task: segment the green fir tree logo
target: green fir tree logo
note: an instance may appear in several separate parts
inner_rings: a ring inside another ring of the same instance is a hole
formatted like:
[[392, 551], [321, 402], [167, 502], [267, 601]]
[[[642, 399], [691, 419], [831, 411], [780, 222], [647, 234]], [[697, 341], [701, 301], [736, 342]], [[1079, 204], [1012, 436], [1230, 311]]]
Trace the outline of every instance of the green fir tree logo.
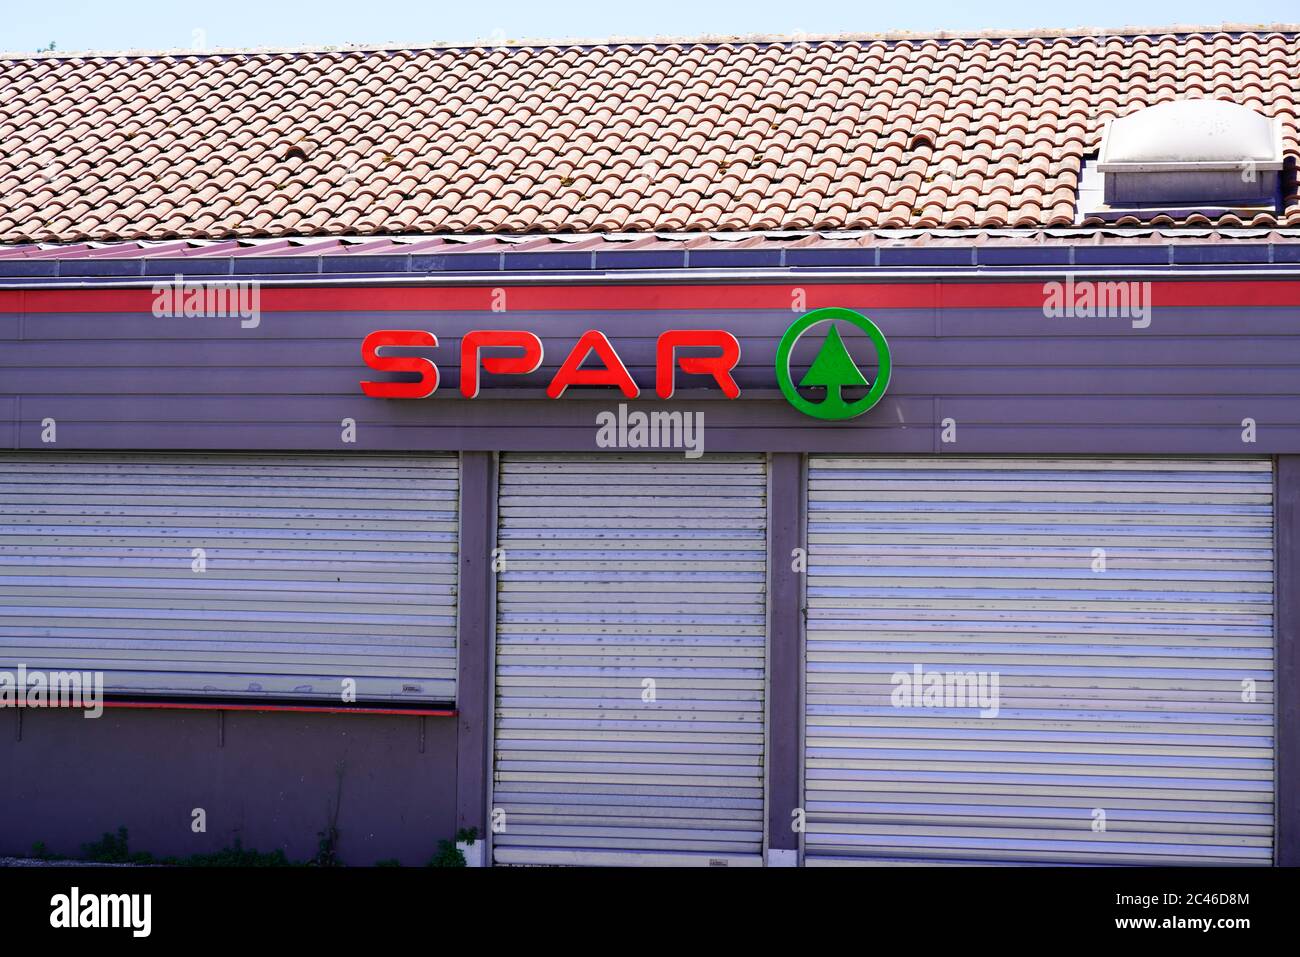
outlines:
[[[827, 307], [809, 313], [792, 324], [785, 332], [778, 347], [776, 369], [778, 383], [784, 396], [793, 407], [811, 417], [826, 420], [842, 420], [861, 415], [880, 401], [889, 382], [892, 364], [888, 343], [879, 328], [865, 316], [847, 308]], [[799, 383], [800, 388], [825, 389], [824, 398], [816, 402], [800, 394], [794, 385], [791, 374], [791, 362], [795, 345], [803, 335], [815, 327], [824, 325], [828, 328], [816, 357]], [[869, 381], [852, 357], [838, 329], [837, 322], [845, 322], [862, 331], [875, 350], [878, 370], [874, 382]], [[844, 390], [855, 388], [869, 390], [861, 398], [851, 401], [845, 398]]]
[[829, 409], [849, 406], [843, 397], [843, 389], [851, 387], [869, 388], [870, 384], [854, 362], [844, 343], [835, 324], [831, 323], [830, 329], [816, 358], [800, 382], [801, 387], [822, 387], [826, 389], [826, 398], [822, 404]]

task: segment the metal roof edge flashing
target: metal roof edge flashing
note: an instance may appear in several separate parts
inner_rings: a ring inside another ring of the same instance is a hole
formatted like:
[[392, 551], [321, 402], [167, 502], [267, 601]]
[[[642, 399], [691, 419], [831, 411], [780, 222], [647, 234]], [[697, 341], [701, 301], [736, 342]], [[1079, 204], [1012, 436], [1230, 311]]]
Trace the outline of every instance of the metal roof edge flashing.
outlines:
[[650, 247], [621, 249], [611, 243], [599, 248], [495, 249], [415, 253], [179, 257], [0, 259], [0, 282], [82, 280], [114, 285], [161, 283], [178, 276], [199, 281], [268, 281], [315, 282], [520, 275], [526, 278], [549, 274], [593, 275], [630, 274], [645, 278], [664, 274], [769, 270], [796, 273], [882, 271], [986, 272], [1020, 268], [1047, 271], [1078, 267], [1271, 266], [1300, 263], [1300, 236], [1293, 242], [1265, 241], [1262, 235], [1231, 242], [1170, 242], [1166, 241], [1079, 243], [876, 243], [865, 245], [829, 241], [823, 244], [772, 241], [741, 247], [699, 247], [670, 243]]

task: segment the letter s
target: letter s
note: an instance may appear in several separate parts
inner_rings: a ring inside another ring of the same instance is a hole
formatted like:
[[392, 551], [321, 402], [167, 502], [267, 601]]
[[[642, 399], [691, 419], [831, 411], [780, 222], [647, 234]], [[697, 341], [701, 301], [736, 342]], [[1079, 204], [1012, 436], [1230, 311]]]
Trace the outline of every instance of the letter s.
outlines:
[[381, 330], [369, 334], [363, 341], [361, 350], [363, 359], [367, 366], [376, 371], [419, 374], [420, 378], [414, 381], [385, 382], [363, 381], [360, 384], [364, 393], [370, 397], [418, 399], [430, 397], [438, 389], [439, 371], [431, 359], [417, 356], [381, 356], [378, 350], [384, 347], [436, 347], [439, 341], [432, 333], [420, 330]]

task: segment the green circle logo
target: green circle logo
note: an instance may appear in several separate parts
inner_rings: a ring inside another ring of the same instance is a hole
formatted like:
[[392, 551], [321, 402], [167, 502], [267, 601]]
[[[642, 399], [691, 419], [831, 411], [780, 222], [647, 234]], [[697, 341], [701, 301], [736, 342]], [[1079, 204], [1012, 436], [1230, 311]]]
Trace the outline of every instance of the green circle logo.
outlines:
[[[841, 420], [853, 418], [867, 412], [879, 402], [888, 387], [892, 365], [889, 346], [881, 330], [868, 318], [848, 308], [828, 307], [812, 311], [796, 321], [787, 329], [779, 343], [775, 364], [778, 383], [784, 396], [793, 407], [806, 415], [823, 420]], [[822, 324], [830, 324], [821, 348], [799, 385], [825, 388], [827, 396], [820, 402], [809, 401], [798, 392], [791, 378], [790, 362], [795, 345], [806, 332]], [[839, 321], [849, 323], [865, 333], [875, 348], [878, 370], [874, 383], [868, 382], [846, 348], [836, 326]], [[849, 403], [843, 397], [842, 390], [847, 387], [868, 387], [867, 395]]]

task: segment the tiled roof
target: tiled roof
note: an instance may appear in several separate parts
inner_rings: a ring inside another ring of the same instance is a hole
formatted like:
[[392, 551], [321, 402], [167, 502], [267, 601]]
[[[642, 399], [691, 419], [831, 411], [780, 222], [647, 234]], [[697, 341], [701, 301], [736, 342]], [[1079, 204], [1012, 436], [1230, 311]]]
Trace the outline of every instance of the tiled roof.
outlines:
[[[1252, 31], [960, 37], [846, 38], [327, 51], [14, 57], [0, 60], [0, 242], [334, 235], [978, 228], [1057, 226], [1076, 223], [1076, 196], [1084, 155], [1096, 149], [1105, 121], [1163, 101], [1204, 97], [1229, 99], [1282, 120], [1285, 153], [1300, 155], [1300, 27]], [[1290, 172], [1281, 214], [1213, 212], [1176, 221], [1206, 227], [1300, 225], [1300, 201]]]

